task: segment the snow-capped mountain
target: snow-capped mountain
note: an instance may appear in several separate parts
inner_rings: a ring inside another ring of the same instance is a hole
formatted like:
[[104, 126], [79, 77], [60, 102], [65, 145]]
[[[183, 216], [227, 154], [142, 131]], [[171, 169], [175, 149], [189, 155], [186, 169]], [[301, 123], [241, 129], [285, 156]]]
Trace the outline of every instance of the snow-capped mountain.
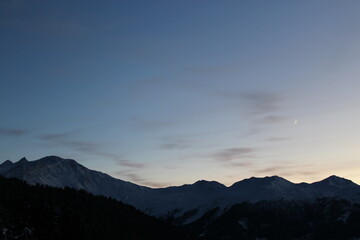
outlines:
[[115, 198], [119, 200], [136, 206], [146, 192], [150, 190], [149, 188], [141, 186], [114, 178], [108, 175], [94, 170], [90, 170], [73, 160], [69, 159], [64, 159], [54, 156], [50, 156], [34, 161], [29, 161], [25, 158], [23, 158], [17, 162], [13, 163], [9, 160], [0, 165], [0, 174], [8, 178], [13, 177], [21, 179], [31, 184], [40, 184], [58, 187], [68, 187], [78, 189], [83, 189], [96, 195], [103, 195]]
[[8, 160], [0, 165], [0, 175], [10, 178], [11, 177], [22, 179], [31, 184], [41, 184], [59, 187], [68, 187], [85, 190], [94, 194], [109, 196], [131, 205], [153, 216], [178, 218], [181, 223], [186, 223], [194, 221], [210, 210], [216, 208], [220, 208], [219, 214], [229, 207], [237, 203], [246, 201], [251, 202], [282, 199], [293, 200], [314, 200], [321, 197], [337, 197], [360, 202], [360, 186], [348, 180], [334, 176], [311, 184], [304, 183], [296, 184], [277, 176], [261, 178], [251, 178], [240, 181], [228, 187], [214, 181], [199, 181], [193, 184], [188, 184], [181, 186], [162, 188], [156, 189], [137, 185], [133, 183], [117, 179], [103, 173], [89, 169], [70, 159], [64, 159], [54, 156], [50, 156], [34, 161], [29, 161], [24, 158], [14, 163]]

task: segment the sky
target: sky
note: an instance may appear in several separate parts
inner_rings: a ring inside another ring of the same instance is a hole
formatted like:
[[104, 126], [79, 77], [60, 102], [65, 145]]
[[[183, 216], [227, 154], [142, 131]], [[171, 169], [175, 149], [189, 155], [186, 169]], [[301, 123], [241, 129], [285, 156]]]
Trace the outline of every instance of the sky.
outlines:
[[331, 175], [341, 176], [360, 184], [360, 13], [360, 1], [317, 0], [313, 1], [245, 1], [143, 0], [116, 1], [66, 0], [61, 1], [35, 0], [0, 0], [0, 162], [7, 160], [17, 161], [22, 157], [34, 160], [50, 155], [74, 159], [88, 168], [104, 172], [114, 177], [152, 187], [188, 184], [201, 179], [217, 181], [229, 185], [245, 178], [278, 175], [294, 182], [309, 182], [318, 181]]

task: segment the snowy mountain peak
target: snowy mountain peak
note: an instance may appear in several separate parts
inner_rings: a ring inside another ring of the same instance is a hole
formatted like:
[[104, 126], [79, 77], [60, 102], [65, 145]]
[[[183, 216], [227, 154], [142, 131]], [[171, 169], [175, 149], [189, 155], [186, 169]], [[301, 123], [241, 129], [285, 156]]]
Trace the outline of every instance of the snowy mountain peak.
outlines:
[[347, 179], [339, 177], [335, 175], [333, 175], [319, 182], [316, 183], [320, 184], [324, 184], [336, 187], [351, 186], [357, 186], [357, 184]]
[[210, 181], [202, 180], [196, 182], [192, 185], [189, 186], [193, 186], [195, 189], [205, 191], [211, 192], [215, 192], [220, 191], [226, 189], [226, 186], [218, 182], [214, 181]]
[[38, 162], [43, 163], [49, 165], [66, 166], [71, 167], [75, 167], [86, 168], [74, 160], [72, 159], [65, 159], [60, 157], [54, 156], [47, 156], [45, 157], [40, 159], [34, 162]]
[[267, 179], [273, 183], [280, 184], [294, 185], [292, 184], [295, 184], [286, 179], [278, 176], [272, 176], [270, 177], [265, 177], [265, 179]]
[[12, 162], [13, 161], [7, 160], [6, 161], [1, 164], [0, 163], [0, 168], [6, 167], [9, 166], [10, 166], [14, 163]]
[[294, 184], [285, 179], [278, 176], [267, 176], [262, 178], [256, 177], [252, 177], [235, 183], [229, 188], [234, 189], [236, 189], [246, 187], [244, 186], [251, 187], [260, 187], [260, 186], [264, 187], [264, 186], [276, 188], [281, 187], [289, 187]]
[[[38, 178], [41, 172], [47, 176], [45, 177], [50, 179], [55, 177], [58, 178], [61, 174], [64, 182], [66, 176], [70, 176], [72, 174], [81, 173], [83, 170], [89, 170], [74, 160], [70, 159], [64, 159], [60, 157], [54, 156], [48, 156], [46, 157], [33, 161], [29, 161], [25, 158], [20, 159], [19, 161], [13, 164], [7, 164], [8, 166], [6, 169], [7, 172], [15, 177], [19, 175], [21, 176], [20, 178], [24, 179], [35, 173], [34, 177]], [[44, 176], [43, 178], [41, 184], [46, 184], [46, 180]], [[1, 167], [3, 173], [5, 171], [5, 167]]]
[[65, 159], [57, 156], [51, 155], [49, 156], [47, 156], [43, 158], [39, 159], [39, 161], [67, 161], [71, 159]]
[[192, 185], [199, 186], [224, 186], [224, 185], [216, 181], [215, 181], [200, 180], [196, 182]]
[[206, 184], [213, 182], [216, 182], [214, 181], [200, 180], [199, 180], [194, 183], [195, 185]]
[[13, 168], [11, 167], [15, 164], [9, 160], [7, 160], [1, 164], [0, 165], [0, 174], [2, 174], [7, 171], [9, 170], [7, 169]]
[[291, 182], [286, 179], [276, 175], [273, 176], [267, 176], [263, 178], [265, 180], [263, 181], [276, 182]]
[[28, 160], [24, 157], [22, 158], [17, 162], [15, 163], [18, 164], [23, 164], [28, 162]]
[[143, 195], [149, 188], [136, 185], [132, 183], [113, 178], [107, 174], [92, 170], [89, 169], [71, 159], [65, 159], [55, 156], [48, 156], [46, 157], [32, 161], [28, 161], [24, 158], [14, 164], [6, 164], [6, 167], [2, 165], [0, 167], [0, 175], [10, 178], [13, 177], [21, 179], [31, 184], [40, 184], [58, 187], [69, 187], [77, 189], [83, 189], [94, 194], [112, 197], [129, 204], [136, 206], [144, 200]]
[[339, 182], [350, 181], [346, 179], [335, 175], [332, 175], [330, 176], [329, 177], [324, 179], [323, 181], [334, 181]]

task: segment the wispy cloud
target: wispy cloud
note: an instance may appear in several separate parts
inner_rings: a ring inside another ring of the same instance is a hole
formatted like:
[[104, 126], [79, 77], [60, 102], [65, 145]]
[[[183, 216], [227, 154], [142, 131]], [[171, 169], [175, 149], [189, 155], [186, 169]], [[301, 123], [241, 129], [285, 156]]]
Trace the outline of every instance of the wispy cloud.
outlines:
[[97, 152], [100, 146], [98, 144], [86, 141], [78, 140], [73, 140], [68, 133], [64, 133], [60, 134], [53, 134], [43, 135], [39, 137], [42, 140], [44, 140], [60, 146], [73, 148], [75, 150], [82, 152], [92, 153]]
[[148, 181], [144, 181], [140, 184], [147, 186], [155, 188], [162, 188], [170, 186], [172, 186], [175, 184], [168, 182], [162, 183], [158, 182]]
[[230, 106], [232, 111], [241, 112], [242, 121], [247, 122], [250, 132], [242, 134], [242, 137], [250, 137], [254, 135], [264, 135], [269, 133], [275, 125], [284, 124], [293, 124], [293, 118], [289, 117], [284, 106], [287, 99], [286, 94], [277, 92], [263, 91], [247, 91], [219, 91], [215, 92], [216, 96], [220, 97]]
[[191, 145], [188, 140], [176, 138], [164, 138], [162, 141], [164, 142], [159, 145], [160, 150], [161, 149], [166, 150], [180, 150], [185, 149], [191, 147]]
[[278, 93], [261, 91], [244, 91], [240, 92], [220, 91], [216, 91], [215, 94], [220, 97], [236, 100], [240, 103], [245, 105], [248, 109], [250, 114], [269, 114], [278, 111], [280, 108], [280, 103], [284, 100], [284, 96]]
[[172, 126], [173, 124], [173, 122], [164, 120], [147, 120], [143, 118], [136, 117], [131, 120], [131, 125], [134, 130], [141, 131], [147, 131], [158, 130], [163, 128]]
[[295, 139], [291, 137], [270, 137], [272, 138], [267, 138], [266, 141], [273, 142], [289, 141]]
[[180, 168], [179, 166], [164, 166], [163, 168], [167, 170], [176, 170]]
[[126, 171], [122, 170], [120, 171], [115, 171], [114, 174], [120, 178], [123, 179], [133, 182], [137, 184], [151, 187], [158, 188], [164, 187], [172, 185], [171, 183], [167, 182], [156, 182], [150, 181], [142, 177], [137, 173], [130, 171]]
[[279, 110], [279, 104], [283, 99], [284, 98], [280, 95], [275, 93], [265, 92], [246, 92], [248, 93], [244, 93], [240, 94], [240, 98], [246, 101], [253, 110], [253, 113], [266, 113], [273, 112]]
[[283, 162], [285, 163], [274, 163], [273, 165], [265, 167], [261, 167], [253, 171], [257, 174], [276, 175], [277, 175], [289, 177], [294, 176], [298, 176], [305, 175], [305, 176], [318, 174], [319, 171], [314, 169], [314, 165], [312, 164], [299, 164], [287, 162]]
[[230, 148], [224, 149], [211, 155], [211, 157], [218, 161], [227, 162], [234, 160], [237, 160], [249, 158], [253, 158], [254, 156], [255, 149], [251, 148], [243, 147], [245, 148]]
[[136, 169], [144, 168], [146, 165], [143, 163], [131, 162], [133, 161], [127, 160], [118, 160], [117, 163], [118, 165], [131, 168], [138, 168]]
[[27, 134], [28, 132], [27, 130], [14, 128], [0, 128], [0, 136], [6, 136], [15, 137], [19, 137]]
[[255, 172], [258, 173], [262, 174], [263, 173], [268, 173], [273, 174], [277, 172], [278, 172], [279, 168], [280, 169], [282, 168], [279, 166], [270, 166], [272, 167], [267, 167], [256, 170]]
[[269, 116], [265, 116], [262, 120], [263, 123], [270, 124], [274, 124], [286, 121], [289, 121], [289, 123], [291, 119], [288, 117], [277, 115], [267, 115]]
[[80, 152], [84, 153], [108, 158], [114, 160], [118, 160], [122, 158], [122, 156], [116, 154], [108, 153], [104, 151], [103, 152], [102, 146], [101, 144], [88, 141], [80, 140], [75, 140], [73, 133], [69, 132], [70, 133], [50, 134], [42, 135], [38, 137], [41, 140], [45, 141], [53, 146], [58, 147], [63, 147], [71, 149]]
[[120, 177], [122, 178], [126, 178], [128, 180], [133, 182], [140, 183], [146, 181], [144, 178], [139, 176], [139, 174], [129, 171], [126, 171], [122, 170], [120, 171], [116, 171], [115, 174]]
[[248, 162], [232, 162], [231, 165], [233, 167], [247, 167], [245, 168], [252, 167], [253, 165], [253, 163], [251, 162], [246, 161]]

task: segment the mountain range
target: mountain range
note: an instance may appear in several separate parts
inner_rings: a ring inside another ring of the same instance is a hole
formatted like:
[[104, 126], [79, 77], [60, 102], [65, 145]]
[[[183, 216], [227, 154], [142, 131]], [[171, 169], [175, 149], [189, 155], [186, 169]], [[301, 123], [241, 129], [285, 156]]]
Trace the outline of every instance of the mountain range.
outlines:
[[9, 178], [16, 178], [21, 179], [31, 184], [39, 184], [62, 188], [67, 187], [85, 190], [93, 194], [107, 196], [133, 206], [150, 215], [165, 219], [176, 219], [179, 224], [187, 224], [198, 220], [213, 209], [218, 209], [217, 214], [219, 216], [235, 204], [244, 202], [255, 203], [261, 201], [288, 200], [305, 201], [314, 201], [320, 198], [332, 197], [345, 199], [352, 202], [360, 202], [360, 186], [349, 180], [335, 176], [331, 176], [321, 181], [312, 183], [302, 183], [296, 184], [277, 176], [258, 178], [254, 177], [237, 182], [229, 187], [217, 182], [201, 180], [191, 184], [162, 188], [151, 188], [114, 178], [102, 172], [91, 170], [71, 159], [65, 159], [55, 156], [49, 156], [33, 161], [28, 161], [25, 157], [14, 163], [8, 160], [0, 164], [0, 175]]

